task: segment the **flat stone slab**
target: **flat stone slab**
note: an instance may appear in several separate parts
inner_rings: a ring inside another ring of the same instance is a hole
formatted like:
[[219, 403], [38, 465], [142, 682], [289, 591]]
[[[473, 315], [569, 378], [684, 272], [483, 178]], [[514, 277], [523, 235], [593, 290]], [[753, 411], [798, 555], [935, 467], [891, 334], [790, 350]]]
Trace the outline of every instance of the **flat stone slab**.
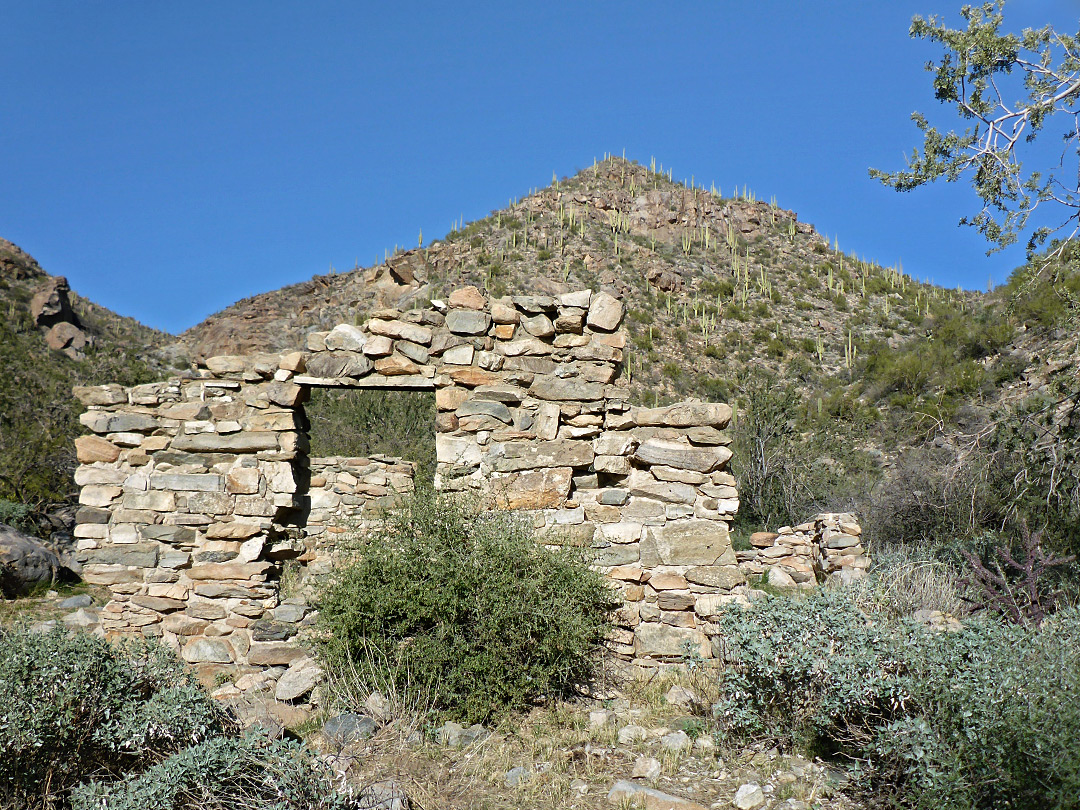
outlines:
[[609, 792], [607, 798], [609, 802], [615, 805], [626, 803], [648, 810], [708, 810], [702, 805], [690, 800], [677, 797], [649, 787], [625, 780], [618, 780]]

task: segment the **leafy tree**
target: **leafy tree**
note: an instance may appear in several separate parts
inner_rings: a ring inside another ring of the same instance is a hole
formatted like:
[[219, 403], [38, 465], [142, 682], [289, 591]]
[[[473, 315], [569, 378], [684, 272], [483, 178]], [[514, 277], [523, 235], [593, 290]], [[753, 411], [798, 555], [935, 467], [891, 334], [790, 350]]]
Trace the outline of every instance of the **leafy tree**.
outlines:
[[[1080, 145], [1080, 36], [1057, 31], [1050, 25], [1017, 33], [1002, 33], [1004, 0], [960, 9], [967, 28], [949, 29], [940, 17], [913, 17], [910, 36], [941, 44], [945, 51], [939, 62], [929, 62], [936, 99], [952, 107], [970, 125], [961, 133], [940, 131], [919, 111], [911, 115], [923, 136], [922, 149], [913, 151], [906, 170], [892, 172], [870, 169], [871, 175], [899, 191], [907, 191], [943, 178], [949, 183], [968, 178], [982, 203], [981, 211], [960, 223], [974, 226], [993, 245], [991, 252], [1016, 242], [1018, 232], [1027, 230], [1030, 217], [1044, 202], [1064, 208], [1068, 216], [1057, 227], [1038, 227], [1030, 234], [1029, 249], [1041, 244], [1053, 234], [1071, 227], [1068, 238], [1080, 229]], [[1049, 124], [1061, 125], [1062, 145], [1059, 162], [1042, 170], [1025, 170], [1022, 158], [1031, 151], [1033, 143]]]

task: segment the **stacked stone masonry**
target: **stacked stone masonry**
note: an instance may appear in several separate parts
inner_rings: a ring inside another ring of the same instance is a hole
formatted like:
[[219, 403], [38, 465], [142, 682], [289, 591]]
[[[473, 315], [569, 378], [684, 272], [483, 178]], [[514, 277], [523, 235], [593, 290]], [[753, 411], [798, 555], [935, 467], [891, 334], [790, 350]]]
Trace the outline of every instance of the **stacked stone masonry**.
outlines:
[[103, 612], [105, 633], [161, 636], [206, 674], [228, 667], [253, 673], [308, 661], [298, 639], [313, 616], [299, 600], [282, 601], [279, 585], [284, 562], [324, 573], [345, 528], [362, 522], [413, 485], [414, 465], [395, 459], [309, 458], [303, 403], [312, 387], [431, 390], [436, 404], [436, 487], [474, 493], [500, 508], [528, 511], [547, 542], [586, 544], [625, 600], [611, 644], [617, 654], [644, 664], [681, 659], [689, 645], [708, 658], [710, 621], [721, 605], [736, 600], [756, 562], [738, 559], [727, 532], [739, 504], [735, 480], [729, 472], [729, 406], [690, 401], [655, 409], [630, 406], [621, 373], [625, 339], [622, 303], [604, 291], [491, 299], [469, 286], [422, 310], [373, 312], [362, 326], [346, 325], [308, 335], [305, 350], [287, 354], [211, 357], [205, 365], [166, 382], [128, 388], [112, 385], [76, 389], [89, 435], [78, 439], [80, 502], [76, 532], [86, 580], [109, 587], [112, 598]]
[[776, 532], [757, 532], [750, 536], [751, 550], [736, 552], [740, 567], [748, 577], [764, 578], [775, 587], [816, 588], [820, 582], [835, 582], [846, 584], [864, 576], [870, 565], [870, 558], [862, 542], [862, 531], [854, 516], [848, 513], [822, 513], [795, 527], [782, 527]]

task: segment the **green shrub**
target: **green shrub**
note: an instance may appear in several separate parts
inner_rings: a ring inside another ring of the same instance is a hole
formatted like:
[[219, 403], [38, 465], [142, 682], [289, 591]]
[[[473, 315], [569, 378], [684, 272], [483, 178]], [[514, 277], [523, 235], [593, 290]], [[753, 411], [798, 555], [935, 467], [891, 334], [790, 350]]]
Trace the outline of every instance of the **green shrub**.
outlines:
[[969, 810], [1009, 807], [1074, 807], [1080, 786], [1080, 704], [1074, 698], [1080, 686], [1080, 611], [1072, 607], [1033, 630], [992, 620], [969, 620], [963, 631], [938, 634], [911, 622], [869, 621], [844, 595], [820, 593], [799, 601], [764, 597], [750, 611], [729, 610], [719, 619], [731, 663], [722, 677], [722, 696], [715, 709], [724, 729], [738, 737], [769, 736], [783, 742], [866, 763], [868, 769], [859, 783], [899, 807]]
[[59, 628], [43, 635], [20, 627], [0, 630], [0, 784], [0, 806], [51, 806], [63, 800], [68, 790], [86, 777], [110, 778], [130, 770], [141, 770], [164, 756], [222, 732], [229, 723], [219, 706], [199, 687], [190, 671], [168, 650], [155, 642], [137, 641], [114, 645], [84, 633], [69, 633]]
[[34, 531], [35, 527], [32, 517], [32, 510], [28, 505], [11, 501], [0, 499], [0, 524], [5, 524], [21, 531], [30, 533]]
[[278, 810], [291, 809], [318, 810], [347, 807], [347, 801], [333, 790], [331, 774], [302, 743], [287, 740], [275, 741], [259, 733], [240, 737], [218, 737], [204, 741], [174, 755], [145, 771], [116, 782], [93, 782], [77, 787], [72, 794], [73, 810], [224, 810]]
[[430, 705], [449, 716], [469, 722], [483, 721], [523, 707], [540, 698], [569, 691], [593, 677], [596, 651], [609, 626], [609, 616], [616, 603], [603, 577], [587, 567], [585, 556], [577, 549], [550, 550], [536, 541], [525, 515], [485, 510], [449, 494], [421, 492], [389, 512], [376, 529], [357, 538], [355, 561], [337, 571], [321, 593], [319, 618], [324, 639], [319, 652], [332, 681], [358, 670], [360, 677], [390, 678], [398, 694], [414, 705]]

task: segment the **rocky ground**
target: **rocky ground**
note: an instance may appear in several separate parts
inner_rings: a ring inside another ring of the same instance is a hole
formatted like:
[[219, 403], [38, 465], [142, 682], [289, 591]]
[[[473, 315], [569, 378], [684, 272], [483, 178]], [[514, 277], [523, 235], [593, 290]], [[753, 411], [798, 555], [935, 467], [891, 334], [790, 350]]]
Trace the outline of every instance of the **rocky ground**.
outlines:
[[767, 747], [744, 749], [715, 738], [698, 702], [704, 691], [686, 687], [686, 676], [655, 675], [650, 679], [633, 680], [610, 692], [608, 699], [565, 702], [534, 710], [528, 717], [508, 719], [493, 729], [446, 724], [428, 734], [405, 721], [391, 720], [385, 725], [363, 721], [360, 714], [336, 717], [311, 737], [346, 785], [394, 785], [409, 797], [414, 808], [646, 808], [650, 810], [699, 810], [705, 808], [820, 810], [860, 807], [848, 794], [852, 776], [832, 766]]

